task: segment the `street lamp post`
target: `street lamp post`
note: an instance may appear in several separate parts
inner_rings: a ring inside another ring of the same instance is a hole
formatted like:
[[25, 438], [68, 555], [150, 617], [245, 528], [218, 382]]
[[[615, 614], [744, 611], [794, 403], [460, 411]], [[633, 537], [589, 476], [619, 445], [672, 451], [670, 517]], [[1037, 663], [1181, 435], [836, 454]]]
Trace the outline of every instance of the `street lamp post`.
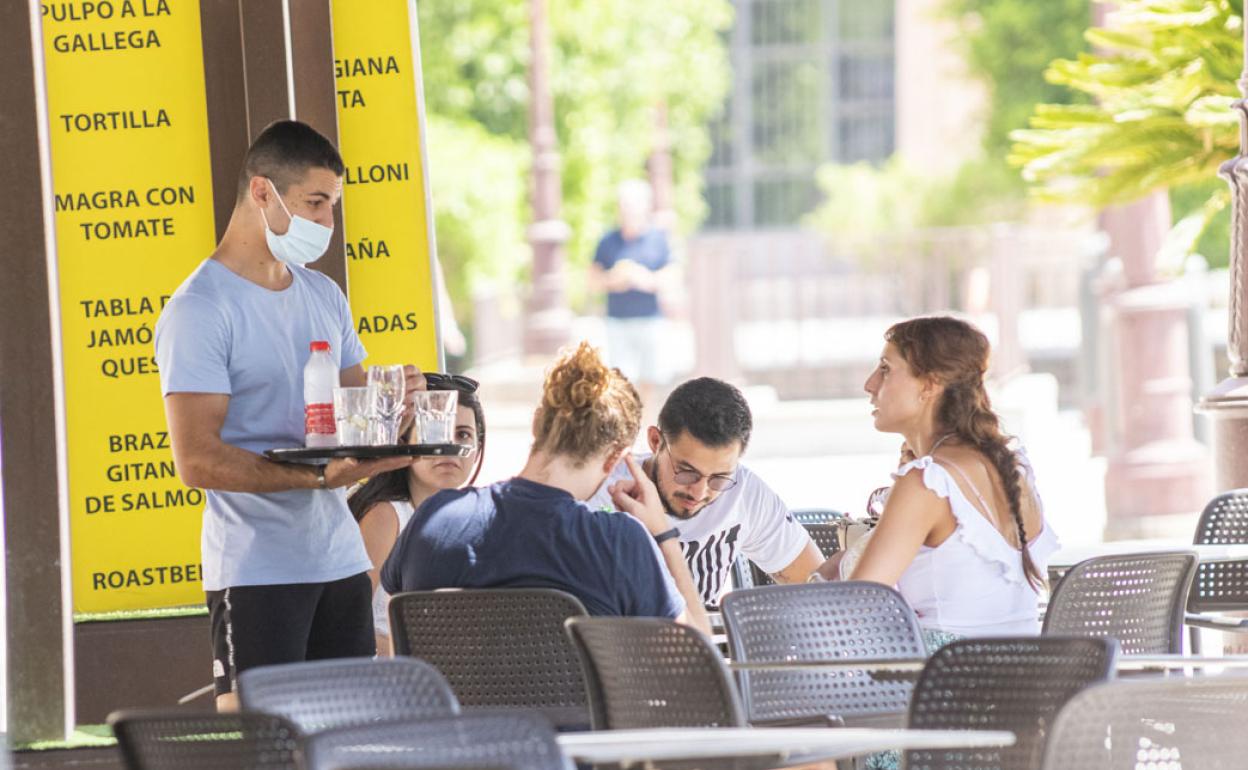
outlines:
[[647, 163], [647, 171], [653, 194], [653, 212], [655, 227], [665, 231], [670, 236], [674, 235], [676, 222], [673, 162], [671, 151], [671, 138], [668, 126], [668, 111], [666, 102], [660, 100], [654, 108], [653, 144]]
[[1248, 223], [1248, 24], [1244, 24], [1244, 69], [1238, 82], [1242, 98], [1232, 105], [1239, 114], [1241, 132], [1239, 154], [1220, 166], [1220, 176], [1228, 182], [1232, 196], [1232, 217], [1229, 262], [1230, 284], [1227, 349], [1229, 364], [1228, 376], [1200, 401], [1197, 410], [1211, 419], [1213, 426], [1215, 486], [1218, 491], [1248, 486], [1248, 463], [1245, 459], [1248, 446], [1248, 319], [1245, 301], [1248, 297], [1248, 276], [1245, 253]]
[[547, 18], [546, 0], [530, 0], [530, 119], [529, 132], [533, 156], [531, 190], [533, 222], [526, 233], [532, 249], [532, 269], [530, 293], [526, 301], [523, 341], [525, 355], [550, 355], [569, 339], [571, 318], [566, 302], [564, 260], [564, 243], [568, 240], [569, 228], [560, 218], [561, 196], [561, 181], [552, 96], [549, 79], [549, 29]]

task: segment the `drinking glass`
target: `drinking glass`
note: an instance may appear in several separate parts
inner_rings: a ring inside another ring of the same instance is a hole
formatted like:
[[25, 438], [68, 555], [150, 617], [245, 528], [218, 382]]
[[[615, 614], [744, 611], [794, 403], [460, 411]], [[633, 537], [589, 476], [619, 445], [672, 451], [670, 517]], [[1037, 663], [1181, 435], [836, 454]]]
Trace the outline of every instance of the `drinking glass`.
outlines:
[[435, 390], [433, 391], [419, 391], [415, 393], [414, 407], [416, 416], [417, 435], [421, 444], [448, 444], [453, 442], [458, 403], [458, 390]]
[[333, 391], [334, 412], [337, 423], [339, 446], [356, 446], [367, 445], [370, 441], [370, 420], [371, 406], [368, 387], [335, 387]]
[[398, 443], [398, 431], [404, 403], [405, 387], [404, 371], [402, 365], [384, 366], [373, 365], [368, 370], [368, 399], [372, 424], [371, 443], [375, 445], [393, 445]]

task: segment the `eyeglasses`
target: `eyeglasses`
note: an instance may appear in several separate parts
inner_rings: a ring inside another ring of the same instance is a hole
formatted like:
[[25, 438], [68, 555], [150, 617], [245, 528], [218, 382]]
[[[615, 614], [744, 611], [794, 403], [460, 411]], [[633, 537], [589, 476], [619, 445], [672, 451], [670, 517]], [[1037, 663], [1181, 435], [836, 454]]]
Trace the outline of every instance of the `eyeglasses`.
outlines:
[[426, 387], [430, 390], [461, 390], [468, 393], [475, 393], [479, 387], [479, 382], [474, 379], [462, 375], [434, 372], [425, 372]]
[[697, 483], [703, 479], [707, 478], [707, 486], [711, 491], [720, 492], [725, 491], [735, 486], [737, 482], [734, 476], [729, 474], [715, 474], [707, 475], [693, 469], [678, 469], [665, 440], [663, 449], [666, 449], [672, 469], [674, 482], [681, 486], [689, 486]]

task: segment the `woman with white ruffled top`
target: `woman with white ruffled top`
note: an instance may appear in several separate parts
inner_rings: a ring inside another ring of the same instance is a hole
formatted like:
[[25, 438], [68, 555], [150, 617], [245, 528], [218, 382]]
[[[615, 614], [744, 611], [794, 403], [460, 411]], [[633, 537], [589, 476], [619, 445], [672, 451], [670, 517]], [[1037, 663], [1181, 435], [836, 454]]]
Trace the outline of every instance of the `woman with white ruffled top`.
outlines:
[[1038, 634], [1039, 627], [1037, 599], [1049, 557], [1059, 548], [1057, 538], [1045, 520], [1031, 469], [1023, 452], [1002, 432], [983, 385], [989, 357], [988, 339], [969, 323], [950, 317], [922, 317], [899, 323], [887, 330], [881, 360], [864, 385], [871, 398], [875, 428], [904, 436], [902, 458], [876, 527], [840, 558], [820, 569], [824, 577], [874, 581], [896, 587], [916, 612], [931, 648], [957, 637]]

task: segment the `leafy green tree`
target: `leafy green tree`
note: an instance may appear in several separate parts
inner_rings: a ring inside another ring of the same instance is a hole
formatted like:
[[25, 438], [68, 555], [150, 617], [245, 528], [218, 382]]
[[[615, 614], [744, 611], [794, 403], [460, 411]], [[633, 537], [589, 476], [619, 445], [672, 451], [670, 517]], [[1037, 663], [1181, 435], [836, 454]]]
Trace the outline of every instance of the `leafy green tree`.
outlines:
[[[1172, 197], [1184, 218], [1174, 229], [1169, 247], [1172, 266], [1197, 247], [1230, 198], [1225, 187], [1214, 183], [1218, 166], [1237, 152], [1238, 140], [1237, 119], [1230, 103], [1239, 95], [1235, 84], [1242, 68], [1242, 0], [1115, 0], [1117, 8], [1109, 28], [1089, 28], [1085, 36], [1098, 52], [1054, 61], [1045, 75], [1050, 82], [1088, 96], [1090, 104], [1039, 104], [1031, 118], [1030, 128], [1014, 132], [1011, 158], [1023, 171], [1034, 195], [1041, 200], [1089, 204], [1096, 207], [1129, 202], [1157, 190], [1176, 190]], [[1216, 258], [1226, 253], [1224, 248], [1205, 255]]]
[[806, 225], [835, 237], [838, 245], [869, 260], [880, 237], [928, 228], [991, 223], [1016, 218], [1019, 214], [1014, 178], [1002, 164], [983, 160], [965, 164], [949, 176], [936, 176], [895, 155], [879, 167], [863, 162], [850, 165], [829, 165], [818, 170], [817, 181], [824, 200], [805, 220]]
[[1087, 49], [1082, 36], [1090, 21], [1090, 0], [947, 0], [946, 10], [958, 23], [962, 48], [969, 70], [986, 85], [989, 99], [984, 145], [988, 157], [1004, 161], [1010, 146], [1009, 132], [1025, 125], [1036, 104], [1066, 103], [1072, 100], [1072, 93], [1063, 86], [1046, 81], [1043, 74], [1054, 59], [1074, 56]]
[[[508, 137], [491, 134], [476, 122], [430, 114], [427, 118], [430, 153], [432, 195], [434, 206], [438, 254], [458, 318], [467, 321], [474, 287], [484, 284], [500, 285], [514, 281], [518, 268], [527, 263], [530, 251], [525, 239], [524, 224], [528, 209], [526, 174], [530, 160], [528, 145]], [[469, 174], [462, 170], [477, 168], [479, 174]]]
[[874, 169], [864, 164], [824, 167], [817, 178], [825, 200], [806, 222], [869, 254], [869, 239], [904, 229], [967, 225], [1019, 219], [1025, 214], [1025, 185], [1017, 170], [1007, 163], [1011, 131], [1024, 125], [1037, 104], [1082, 101], [1079, 94], [1044, 79], [1045, 70], [1053, 59], [1074, 56], [1087, 48], [1082, 35], [1090, 20], [1089, 0], [946, 0], [941, 11], [956, 22], [959, 32], [954, 43], [959, 47], [970, 74], [984, 85], [988, 96], [982, 151], [949, 175], [935, 178], [896, 158]]
[[[645, 161], [653, 145], [654, 107], [667, 104], [676, 184], [675, 205], [681, 227], [691, 229], [704, 216], [700, 173], [710, 149], [707, 124], [723, 102], [729, 79], [728, 58], [720, 34], [732, 21], [729, 0], [553, 0], [548, 4], [552, 33], [551, 71], [562, 174], [563, 216], [572, 229], [566, 252], [575, 271], [588, 263], [598, 236], [614, 221], [615, 189], [621, 180], [643, 176]], [[527, 223], [528, 155], [528, 4], [523, 0], [449, 0], [418, 3], [426, 109], [430, 120], [429, 156], [440, 249], [460, 319], [465, 320], [467, 293], [475, 283], [490, 276], [518, 278], [528, 267], [523, 232]], [[574, 294], [583, 283], [573, 278], [569, 284]]]

